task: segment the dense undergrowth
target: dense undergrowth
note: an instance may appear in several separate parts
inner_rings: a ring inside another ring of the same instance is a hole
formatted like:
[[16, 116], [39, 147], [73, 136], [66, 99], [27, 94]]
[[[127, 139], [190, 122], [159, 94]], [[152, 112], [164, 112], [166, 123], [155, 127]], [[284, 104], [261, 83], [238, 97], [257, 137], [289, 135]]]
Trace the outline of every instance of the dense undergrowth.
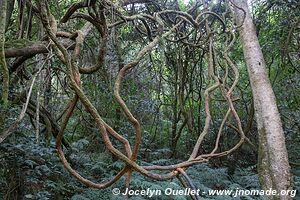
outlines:
[[[18, 133], [0, 147], [0, 188], [0, 196], [8, 199], [12, 199], [16, 193], [24, 197], [23, 199], [35, 199], [39, 200], [56, 199], [85, 200], [112, 199], [122, 199], [122, 196], [115, 196], [111, 193], [113, 188], [118, 188], [122, 191], [125, 191], [123, 178], [111, 187], [103, 190], [99, 190], [85, 187], [74, 178], [67, 173], [59, 159], [54, 148], [54, 143], [47, 144], [43, 142], [37, 143], [35, 137], [25, 135]], [[243, 196], [239, 197], [227, 196], [208, 196], [208, 190], [214, 190], [233, 189], [231, 190], [244, 189], [249, 190], [260, 189], [258, 177], [255, 165], [246, 167], [238, 166], [233, 171], [228, 167], [214, 167], [212, 163], [204, 163], [192, 167], [187, 170], [196, 187], [206, 194], [201, 194], [201, 199], [217, 199], [221, 200], [230, 199], [243, 199], [248, 200], [265, 198], [258, 196]], [[87, 178], [98, 182], [108, 180], [123, 167], [123, 163], [119, 161], [115, 161], [111, 155], [105, 152], [89, 151], [90, 142], [86, 139], [80, 139], [72, 144], [72, 152], [67, 153], [71, 165]], [[131, 182], [130, 188], [137, 190], [150, 188], [150, 189], [163, 191], [167, 188], [180, 189], [184, 189], [181, 184], [176, 178], [169, 181], [153, 181], [135, 173]], [[153, 161], [152, 163], [140, 161], [139, 163], [143, 165], [155, 164], [159, 165], [170, 164], [181, 160], [169, 160], [161, 153], [161, 159]], [[295, 187], [299, 192], [300, 186], [300, 169], [293, 169]], [[160, 196], [155, 196], [155, 199], [174, 199], [179, 200], [190, 199], [190, 196], [171, 196], [164, 195]], [[150, 199], [150, 198], [138, 196], [133, 196], [129, 199]], [[158, 158], [157, 153], [149, 156], [149, 158]]]

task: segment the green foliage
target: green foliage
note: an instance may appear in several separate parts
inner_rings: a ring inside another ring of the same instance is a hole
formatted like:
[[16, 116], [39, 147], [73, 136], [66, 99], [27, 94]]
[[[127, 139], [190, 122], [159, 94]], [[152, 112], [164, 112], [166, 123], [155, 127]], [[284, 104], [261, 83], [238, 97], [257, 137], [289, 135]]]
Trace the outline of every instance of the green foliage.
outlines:
[[186, 4], [184, 0], [179, 0], [178, 2], [180, 10], [182, 11], [186, 11], [188, 9], [188, 5]]
[[5, 48], [20, 48], [24, 47], [29, 46], [35, 43], [34, 41], [31, 41], [27, 39], [18, 39], [14, 40], [11, 40], [6, 42], [5, 44]]
[[120, 30], [121, 36], [122, 37], [126, 37], [126, 35], [132, 32], [132, 26], [128, 25], [123, 26]]

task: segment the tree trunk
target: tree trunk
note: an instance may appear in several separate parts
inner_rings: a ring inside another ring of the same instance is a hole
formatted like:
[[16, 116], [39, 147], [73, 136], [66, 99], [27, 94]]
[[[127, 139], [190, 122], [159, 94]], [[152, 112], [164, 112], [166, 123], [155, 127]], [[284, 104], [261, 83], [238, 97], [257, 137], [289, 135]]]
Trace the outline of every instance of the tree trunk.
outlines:
[[[237, 25], [243, 24], [239, 30], [243, 47], [245, 61], [247, 66], [252, 90], [254, 99], [255, 114], [256, 118], [259, 137], [259, 143], [258, 170], [262, 189], [266, 190], [271, 188], [279, 192], [282, 190], [287, 190], [291, 189], [291, 179], [290, 168], [288, 160], [288, 156], [285, 143], [285, 138], [280, 117], [276, 103], [276, 99], [267, 74], [266, 65], [264, 59], [258, 40], [254, 24], [250, 15], [246, 0], [233, 0]], [[268, 196], [269, 199], [292, 199], [288, 195], [286, 196]], [[246, 14], [244, 19], [244, 13]]]
[[8, 102], [8, 98], [9, 82], [9, 73], [6, 62], [5, 57], [4, 49], [5, 39], [5, 29], [6, 17], [6, 13], [7, 1], [5, 0], [1, 1], [0, 2], [0, 11], [1, 9], [0, 16], [0, 67], [3, 78], [2, 93], [2, 99], [4, 106], [6, 106]]
[[9, 1], [7, 1], [7, 5], [6, 16], [6, 21], [5, 30], [7, 30], [10, 24], [11, 20], [11, 19], [13, 12], [15, 1], [13, 0]]

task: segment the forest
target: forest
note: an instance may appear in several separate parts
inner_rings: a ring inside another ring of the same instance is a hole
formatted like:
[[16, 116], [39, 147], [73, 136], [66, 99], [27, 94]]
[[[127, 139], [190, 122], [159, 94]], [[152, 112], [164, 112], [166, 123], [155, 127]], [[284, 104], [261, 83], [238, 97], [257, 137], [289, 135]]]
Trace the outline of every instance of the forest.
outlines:
[[120, 199], [195, 200], [283, 200], [300, 199], [300, 0], [295, 0], [0, 0], [0, 200], [116, 200]]

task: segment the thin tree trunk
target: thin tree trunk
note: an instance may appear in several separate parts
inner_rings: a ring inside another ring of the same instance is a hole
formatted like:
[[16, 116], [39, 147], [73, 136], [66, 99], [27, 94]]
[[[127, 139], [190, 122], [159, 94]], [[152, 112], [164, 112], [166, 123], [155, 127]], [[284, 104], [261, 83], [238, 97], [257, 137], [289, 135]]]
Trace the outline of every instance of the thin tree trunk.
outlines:
[[[248, 70], [254, 101], [255, 114], [256, 118], [259, 137], [259, 160], [258, 167], [261, 185], [264, 190], [271, 188], [277, 190], [277, 192], [291, 189], [291, 179], [290, 168], [288, 160], [288, 156], [285, 143], [285, 138], [279, 112], [277, 107], [274, 93], [268, 77], [264, 58], [257, 37], [255, 27], [251, 18], [247, 4], [247, 0], [233, 0], [236, 20], [238, 25], [243, 24], [239, 30], [241, 37], [241, 41], [243, 46], [244, 56]], [[269, 199], [281, 199], [286, 200], [292, 198], [288, 196], [268, 196]]]
[[7, 1], [7, 5], [6, 16], [6, 21], [5, 30], [7, 30], [10, 24], [13, 11], [15, 2], [14, 0], [9, 0], [11, 1]]
[[5, 58], [4, 43], [5, 45], [5, 31], [6, 17], [6, 13], [7, 1], [5, 0], [1, 1], [0, 2], [0, 11], [1, 9], [0, 16], [0, 66], [1, 72], [3, 76], [2, 93], [2, 99], [4, 106], [6, 106], [8, 102], [8, 98], [9, 82], [9, 73]]

